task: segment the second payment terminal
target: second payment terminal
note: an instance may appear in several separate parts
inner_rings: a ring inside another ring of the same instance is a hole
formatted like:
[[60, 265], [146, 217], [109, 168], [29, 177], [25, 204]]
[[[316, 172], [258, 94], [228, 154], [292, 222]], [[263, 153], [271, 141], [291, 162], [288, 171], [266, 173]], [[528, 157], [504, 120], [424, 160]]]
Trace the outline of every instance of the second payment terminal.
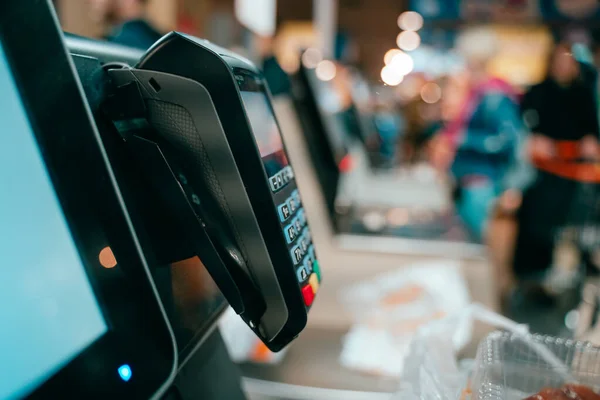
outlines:
[[135, 68], [107, 68], [115, 91], [105, 102], [104, 110], [114, 122], [131, 152], [146, 172], [144, 177], [152, 182], [157, 194], [170, 205], [169, 211], [191, 238], [193, 252], [198, 255], [233, 308], [272, 351], [278, 351], [296, 337], [306, 324], [308, 312], [319, 289], [321, 272], [292, 168], [289, 162], [264, 79], [252, 63], [207, 41], [174, 32], [165, 36], [147, 52]]

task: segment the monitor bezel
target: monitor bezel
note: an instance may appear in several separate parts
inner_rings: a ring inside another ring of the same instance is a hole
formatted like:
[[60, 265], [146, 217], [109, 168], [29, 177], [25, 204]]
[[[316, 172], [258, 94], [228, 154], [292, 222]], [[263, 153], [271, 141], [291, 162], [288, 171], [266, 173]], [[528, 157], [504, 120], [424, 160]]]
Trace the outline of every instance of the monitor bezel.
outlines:
[[[17, 2], [0, 2], [0, 40], [40, 150], [75, 242], [108, 327], [108, 331], [83, 350], [30, 394], [29, 398], [59, 398], [63, 397], [86, 398], [157, 398], [167, 389], [175, 374], [177, 358], [173, 336], [120, 195], [86, 103], [71, 60], [66, 50], [54, 10], [47, 1], [23, 0]], [[115, 269], [102, 268], [98, 259], [99, 251], [109, 244], [119, 263]], [[118, 367], [127, 363], [134, 373], [127, 383], [119, 377]]]
[[333, 223], [334, 229], [338, 229], [336, 218], [336, 200], [338, 192], [338, 186], [343, 174], [338, 164], [342, 159], [350, 154], [348, 147], [336, 149], [331, 138], [332, 133], [328, 132], [328, 125], [318, 103], [318, 97], [310, 81], [310, 70], [301, 63], [299, 70], [293, 77], [292, 81], [295, 88], [292, 95], [295, 107], [303, 133], [303, 137], [308, 149], [312, 163], [315, 167], [317, 177], [324, 196], [329, 216]]
[[[146, 234], [139, 233], [138, 237], [145, 257], [148, 261], [153, 279], [173, 331], [178, 350], [178, 372], [186, 364], [208, 337], [218, 326], [219, 319], [229, 305], [219, 291], [210, 301], [218, 300], [219, 304], [203, 319], [197, 324], [198, 328], [192, 333], [183, 328], [181, 318], [175, 314], [174, 304], [176, 300], [172, 295], [172, 288], [167, 288], [168, 280], [164, 276], [171, 275], [167, 272], [174, 264], [166, 262], [156, 255], [158, 240], [161, 256], [173, 257], [173, 253], [180, 254], [189, 250], [188, 243], [184, 243], [185, 239], [163, 225], [165, 219], [158, 221], [154, 217], [149, 221], [148, 213], [158, 212], [162, 214], [162, 208], [147, 209], [148, 203], [153, 201], [152, 188], [147, 186], [144, 179], [139, 179], [139, 170], [131, 162], [132, 158], [114, 126], [102, 110], [102, 105], [109, 93], [105, 83], [110, 79], [106, 71], [106, 66], [121, 62], [133, 66], [145, 52], [104, 41], [82, 38], [67, 34], [65, 42], [74, 62], [102, 141], [125, 203], [129, 206], [129, 213], [135, 229], [144, 230]], [[157, 225], [169, 234], [155, 238]], [[186, 257], [175, 258], [179, 261], [192, 262], [193, 253]], [[148, 222], [153, 225], [148, 233]], [[206, 270], [202, 264], [198, 267]], [[142, 207], [147, 211], [141, 213]], [[160, 205], [153, 203], [155, 207]], [[202, 263], [198, 258], [197, 262]]]

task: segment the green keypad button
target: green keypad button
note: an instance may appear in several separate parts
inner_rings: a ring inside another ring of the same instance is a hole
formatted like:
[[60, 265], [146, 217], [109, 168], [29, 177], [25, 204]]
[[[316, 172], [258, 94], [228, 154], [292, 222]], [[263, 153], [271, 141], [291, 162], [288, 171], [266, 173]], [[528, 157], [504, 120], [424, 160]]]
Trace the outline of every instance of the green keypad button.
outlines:
[[320, 283], [321, 281], [321, 273], [318, 260], [315, 260], [313, 264], [313, 271], [317, 276]]

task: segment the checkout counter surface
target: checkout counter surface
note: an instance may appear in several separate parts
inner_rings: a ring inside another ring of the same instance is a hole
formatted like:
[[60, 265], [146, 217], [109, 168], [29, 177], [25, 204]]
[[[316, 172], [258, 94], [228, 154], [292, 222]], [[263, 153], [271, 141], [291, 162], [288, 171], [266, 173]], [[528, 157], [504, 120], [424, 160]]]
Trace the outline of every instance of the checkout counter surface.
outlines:
[[[342, 348], [342, 338], [346, 332], [345, 330], [312, 327], [305, 330], [296, 341], [291, 344], [287, 353], [281, 363], [273, 365], [263, 365], [247, 363], [240, 365], [243, 378], [244, 389], [252, 400], [280, 399], [289, 400], [334, 400], [369, 400], [390, 399], [390, 395], [398, 390], [401, 381], [394, 378], [367, 374], [347, 369], [340, 365], [339, 358]], [[474, 358], [477, 350], [477, 343], [491, 331], [487, 326], [475, 325], [473, 340], [461, 353], [461, 357]]]
[[[302, 190], [304, 203], [317, 248], [324, 270], [324, 279], [320, 297], [312, 309], [308, 326], [290, 346], [287, 353], [280, 364], [270, 365], [242, 364], [241, 368], [245, 381], [245, 388], [251, 399], [389, 399], [391, 394], [398, 388], [399, 382], [395, 379], [366, 374], [344, 368], [339, 361], [344, 337], [353, 322], [340, 302], [339, 293], [348, 286], [371, 278], [379, 274], [404, 268], [414, 263], [438, 259], [442, 256], [456, 260], [460, 263], [472, 300], [494, 309], [498, 309], [491, 267], [481, 252], [481, 245], [476, 249], [454, 244], [433, 254], [426, 255], [405, 251], [410, 245], [403, 247], [392, 244], [393, 239], [382, 248], [373, 245], [381, 240], [374, 238], [353, 249], [340, 247], [340, 237], [334, 234], [324, 201], [319, 191], [316, 175], [311, 165], [292, 106], [288, 100], [280, 98], [274, 100], [274, 107], [281, 125], [290, 157], [295, 167], [298, 184]], [[473, 340], [475, 344], [489, 331], [484, 327], [476, 327]], [[474, 357], [475, 347], [471, 346], [464, 351], [466, 356]], [[358, 236], [354, 240], [360, 242], [365, 239]]]
[[[247, 363], [241, 365], [243, 377], [254, 379], [249, 381], [249, 385], [258, 391], [262, 388], [255, 380], [284, 383], [291, 386], [316, 389], [322, 389], [321, 394], [336, 394], [337, 399], [343, 392], [384, 393], [392, 393], [398, 388], [398, 383], [395, 379], [365, 374], [347, 369], [341, 366], [339, 362], [339, 357], [342, 350], [342, 339], [346, 330], [323, 328], [306, 328], [290, 346], [287, 353], [280, 364], [268, 365], [263, 365]], [[263, 385], [264, 394], [269, 394], [269, 389]], [[313, 394], [319, 394], [315, 390]]]

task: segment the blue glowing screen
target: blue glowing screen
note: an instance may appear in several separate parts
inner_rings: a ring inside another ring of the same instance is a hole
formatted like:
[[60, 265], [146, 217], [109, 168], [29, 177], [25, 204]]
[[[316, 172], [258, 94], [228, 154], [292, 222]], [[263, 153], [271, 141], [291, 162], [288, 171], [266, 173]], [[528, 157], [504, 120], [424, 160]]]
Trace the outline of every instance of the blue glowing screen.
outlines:
[[17, 399], [29, 394], [107, 331], [107, 326], [97, 302], [47, 171], [3, 50], [0, 44], [0, 399]]

